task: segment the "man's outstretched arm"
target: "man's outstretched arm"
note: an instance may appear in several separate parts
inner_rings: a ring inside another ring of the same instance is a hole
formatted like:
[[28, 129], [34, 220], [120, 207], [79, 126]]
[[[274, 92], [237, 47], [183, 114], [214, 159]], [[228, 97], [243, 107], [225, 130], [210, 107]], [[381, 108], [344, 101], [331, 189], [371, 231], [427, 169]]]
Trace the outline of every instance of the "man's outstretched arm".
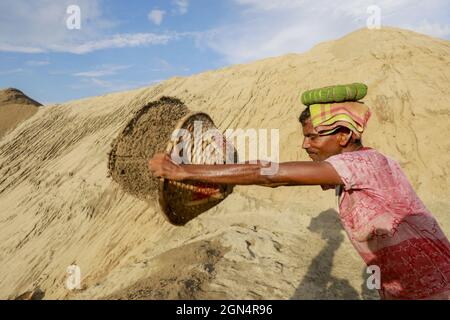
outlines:
[[234, 164], [212, 165], [201, 165], [177, 164], [173, 162], [167, 154], [156, 154], [149, 162], [149, 168], [155, 176], [161, 177], [174, 180], [194, 180], [212, 183], [242, 185], [263, 185], [267, 186], [290, 185], [339, 185], [343, 183], [340, 177], [331, 165], [326, 162], [312, 162], [306, 161], [286, 162], [278, 164], [278, 170], [270, 174], [263, 174], [263, 169], [268, 170], [271, 166], [271, 162], [263, 162], [259, 161], [255, 164]]

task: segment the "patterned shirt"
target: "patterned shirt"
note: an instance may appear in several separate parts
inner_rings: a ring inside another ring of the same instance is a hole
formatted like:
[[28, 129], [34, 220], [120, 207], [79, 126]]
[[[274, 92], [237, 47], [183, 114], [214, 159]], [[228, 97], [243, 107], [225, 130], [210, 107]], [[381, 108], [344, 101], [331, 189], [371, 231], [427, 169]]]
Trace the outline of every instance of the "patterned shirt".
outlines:
[[381, 273], [381, 282], [380, 297], [386, 299], [450, 299], [450, 243], [434, 218], [417, 195], [397, 162], [371, 148], [363, 148], [353, 152], [346, 152], [332, 156], [325, 160], [332, 165], [340, 176], [344, 184], [337, 189], [340, 220], [353, 245], [367, 264], [379, 266]]

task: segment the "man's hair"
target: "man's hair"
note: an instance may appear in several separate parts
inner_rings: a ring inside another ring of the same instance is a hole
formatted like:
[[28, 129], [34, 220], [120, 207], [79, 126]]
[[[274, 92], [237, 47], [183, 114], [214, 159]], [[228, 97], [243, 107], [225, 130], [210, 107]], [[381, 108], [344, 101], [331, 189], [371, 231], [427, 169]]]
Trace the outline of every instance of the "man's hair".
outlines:
[[[299, 121], [302, 125], [303, 126], [305, 125], [307, 120], [311, 117], [309, 106], [307, 106], [302, 112], [299, 117]], [[338, 128], [338, 130], [333, 133], [343, 132], [348, 133], [351, 131], [349, 128], [342, 126]], [[361, 139], [359, 138], [354, 138], [354, 134], [351, 139], [351, 142], [356, 144], [361, 145]]]
[[299, 117], [299, 119], [300, 123], [304, 126], [308, 118], [309, 119], [311, 116], [309, 106], [307, 106], [302, 112]]

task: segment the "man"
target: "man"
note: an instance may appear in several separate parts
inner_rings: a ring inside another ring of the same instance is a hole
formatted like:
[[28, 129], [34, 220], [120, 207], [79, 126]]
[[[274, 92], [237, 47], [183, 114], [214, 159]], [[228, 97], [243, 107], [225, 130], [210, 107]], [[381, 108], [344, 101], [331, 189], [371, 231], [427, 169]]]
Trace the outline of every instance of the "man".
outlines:
[[158, 154], [149, 161], [149, 168], [155, 176], [176, 180], [195, 180], [212, 183], [242, 185], [284, 186], [303, 185], [321, 185], [323, 189], [335, 188], [338, 199], [340, 220], [352, 243], [368, 266], [374, 265], [380, 268], [381, 278], [380, 298], [385, 299], [450, 299], [450, 243], [434, 218], [417, 196], [397, 162], [371, 148], [363, 147], [361, 137], [371, 113], [364, 104], [356, 101], [309, 104], [301, 114], [299, 120], [302, 124], [304, 139], [302, 146], [313, 161], [299, 161], [280, 163], [278, 171], [271, 175], [262, 175], [260, 170], [271, 165], [260, 161], [255, 164], [196, 165], [176, 164], [165, 154]]

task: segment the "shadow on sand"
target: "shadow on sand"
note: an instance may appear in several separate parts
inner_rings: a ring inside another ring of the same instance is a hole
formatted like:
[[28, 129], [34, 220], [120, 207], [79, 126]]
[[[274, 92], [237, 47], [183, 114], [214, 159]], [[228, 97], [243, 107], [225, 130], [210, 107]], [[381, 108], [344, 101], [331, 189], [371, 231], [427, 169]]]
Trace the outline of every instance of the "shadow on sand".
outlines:
[[[351, 286], [348, 280], [338, 278], [332, 275], [333, 261], [336, 252], [344, 240], [345, 236], [339, 220], [338, 213], [333, 208], [320, 213], [317, 217], [312, 218], [308, 229], [312, 232], [321, 234], [322, 238], [328, 241], [316, 257], [312, 261], [305, 276], [297, 288], [290, 300], [307, 299], [344, 299], [348, 300], [365, 299], [379, 299], [378, 293], [368, 289], [365, 285], [365, 280], [362, 284], [362, 292], [361, 296], [355, 288]], [[363, 279], [367, 279], [368, 276], [363, 269]]]

